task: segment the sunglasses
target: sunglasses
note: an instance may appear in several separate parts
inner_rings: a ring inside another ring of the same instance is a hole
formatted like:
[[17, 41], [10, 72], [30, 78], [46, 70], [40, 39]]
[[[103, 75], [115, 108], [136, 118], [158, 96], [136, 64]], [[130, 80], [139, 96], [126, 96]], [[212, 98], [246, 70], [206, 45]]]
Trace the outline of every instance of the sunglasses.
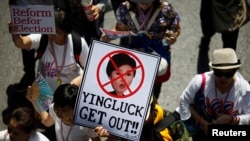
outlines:
[[229, 78], [233, 77], [236, 71], [236, 70], [224, 72], [219, 70], [214, 70], [214, 74], [216, 77], [220, 77], [225, 76], [223, 77]]

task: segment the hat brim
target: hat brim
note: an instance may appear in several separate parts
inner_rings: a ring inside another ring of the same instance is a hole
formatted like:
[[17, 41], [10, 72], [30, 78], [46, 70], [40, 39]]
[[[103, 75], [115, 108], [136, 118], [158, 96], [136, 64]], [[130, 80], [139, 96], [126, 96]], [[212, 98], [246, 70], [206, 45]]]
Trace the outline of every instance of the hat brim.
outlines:
[[209, 66], [214, 69], [219, 69], [223, 70], [232, 69], [240, 68], [241, 66], [241, 64], [234, 65], [230, 66], [213, 66], [211, 61], [209, 64]]

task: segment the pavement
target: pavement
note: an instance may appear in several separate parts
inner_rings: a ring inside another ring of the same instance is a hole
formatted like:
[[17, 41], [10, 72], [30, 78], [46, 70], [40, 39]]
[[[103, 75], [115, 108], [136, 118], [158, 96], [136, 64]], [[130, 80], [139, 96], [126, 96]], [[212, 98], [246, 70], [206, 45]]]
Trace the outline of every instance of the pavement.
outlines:
[[[196, 65], [197, 61], [198, 47], [200, 40], [201, 34], [199, 14], [200, 1], [169, 0], [173, 5], [180, 15], [181, 19], [181, 33], [176, 43], [172, 47], [172, 72], [170, 80], [163, 84], [162, 90], [158, 101], [164, 108], [173, 111], [178, 105], [179, 97], [189, 82], [196, 73]], [[7, 100], [6, 89], [8, 85], [19, 81], [23, 74], [22, 67], [21, 51], [15, 47], [8, 32], [7, 21], [10, 21], [10, 17], [8, 5], [8, 0], [2, 0], [0, 7], [0, 52], [0, 81], [0, 112], [7, 107]], [[250, 32], [250, 24], [248, 23], [240, 29], [238, 41], [237, 54], [242, 63], [241, 69], [239, 70], [246, 79], [250, 81], [250, 64], [249, 66], [250, 58]], [[216, 34], [212, 39], [210, 45], [210, 56], [214, 49], [222, 47], [222, 43], [221, 39], [220, 34]], [[113, 11], [107, 11], [105, 18], [105, 28], [112, 28], [115, 22], [114, 15]], [[0, 118], [0, 130], [6, 129], [6, 126], [2, 123]], [[114, 41], [115, 44], [119, 41]]]

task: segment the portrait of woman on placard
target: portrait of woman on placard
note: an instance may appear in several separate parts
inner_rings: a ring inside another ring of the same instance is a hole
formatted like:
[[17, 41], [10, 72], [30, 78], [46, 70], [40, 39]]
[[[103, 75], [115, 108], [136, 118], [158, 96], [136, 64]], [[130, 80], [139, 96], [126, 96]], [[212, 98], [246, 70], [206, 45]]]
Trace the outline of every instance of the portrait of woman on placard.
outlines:
[[107, 75], [114, 90], [110, 92], [109, 93], [115, 96], [120, 97], [127, 96], [123, 93], [127, 90], [130, 94], [131, 93], [134, 91], [130, 89], [130, 86], [136, 74], [136, 70], [135, 69], [136, 65], [136, 61], [126, 53], [119, 53], [114, 55], [110, 58], [110, 59], [107, 64], [106, 71]]

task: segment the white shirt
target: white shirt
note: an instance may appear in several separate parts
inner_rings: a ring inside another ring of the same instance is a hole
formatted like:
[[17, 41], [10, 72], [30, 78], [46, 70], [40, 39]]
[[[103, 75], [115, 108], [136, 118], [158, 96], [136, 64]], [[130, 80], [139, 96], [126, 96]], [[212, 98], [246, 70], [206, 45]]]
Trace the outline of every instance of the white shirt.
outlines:
[[[49, 139], [45, 136], [39, 132], [33, 132], [30, 137], [29, 140], [30, 141], [49, 141]], [[4, 131], [0, 131], [0, 141], [11, 141], [10, 138], [10, 137], [7, 130], [2, 130]]]
[[[213, 71], [210, 71], [205, 73], [206, 80], [205, 84], [204, 93], [205, 98], [206, 112], [211, 115], [214, 114], [208, 111], [215, 111], [217, 110], [219, 106], [224, 105], [226, 108], [226, 114], [231, 115], [236, 115], [240, 117], [240, 119], [239, 124], [242, 125], [246, 124], [250, 124], [250, 87], [249, 83], [245, 80], [239, 72], [236, 72], [235, 76], [236, 80], [233, 86], [229, 92], [228, 92], [228, 96], [226, 96], [227, 94], [221, 94], [215, 87], [215, 83]], [[189, 105], [194, 103], [194, 98], [196, 93], [200, 88], [202, 82], [202, 78], [200, 74], [195, 75], [193, 78], [185, 89], [180, 97], [180, 107], [177, 108], [176, 111], [179, 112], [182, 120], [187, 120], [191, 115], [189, 108]]]
[[97, 135], [94, 131], [94, 130], [89, 128], [80, 126], [78, 125], [70, 126], [66, 125], [62, 122], [60, 118], [58, 118], [54, 111], [53, 106], [54, 108], [54, 106], [53, 102], [50, 106], [49, 111], [49, 113], [54, 120], [55, 122], [55, 129], [57, 140], [58, 141], [66, 141], [66, 138], [68, 138], [68, 140], [67, 141], [89, 141], [91, 137], [93, 138], [97, 137]]
[[[79, 75], [83, 73], [83, 71], [79, 65], [76, 61], [74, 57], [74, 55], [72, 37], [70, 33], [67, 37], [67, 44], [63, 45], [58, 45], [53, 42], [52, 43], [49, 41], [45, 51], [39, 61], [38, 73], [39, 72], [40, 72], [46, 80], [51, 88], [53, 92], [55, 91], [58, 86], [58, 80], [60, 80], [61, 84], [70, 83], [70, 81]], [[88, 46], [84, 38], [81, 37], [82, 45], [82, 49], [79, 60], [82, 67], [83, 66], [84, 67], [86, 63], [89, 50]], [[41, 35], [42, 34], [31, 34], [27, 36], [30, 37], [32, 41], [32, 44], [30, 49], [38, 49], [40, 43]], [[66, 49], [66, 55], [64, 56], [63, 57], [64, 53], [65, 49]], [[65, 62], [63, 62], [63, 59], [65, 59]], [[52, 48], [54, 48], [54, 51], [53, 50]], [[55, 53], [54, 55], [53, 52]]]

